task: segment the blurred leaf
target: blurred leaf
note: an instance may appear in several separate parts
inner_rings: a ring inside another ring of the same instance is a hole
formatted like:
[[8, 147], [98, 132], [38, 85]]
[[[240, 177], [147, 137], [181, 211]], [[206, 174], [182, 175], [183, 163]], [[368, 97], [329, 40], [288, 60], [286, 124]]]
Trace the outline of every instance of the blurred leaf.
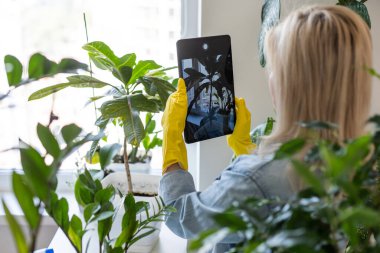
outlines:
[[109, 84], [92, 77], [83, 75], [74, 75], [74, 76], [67, 77], [68, 81], [70, 81], [66, 83], [62, 83], [43, 88], [41, 89], [36, 91], [29, 96], [28, 100], [30, 101], [42, 98], [57, 92], [61, 90], [69, 87], [80, 88], [100, 88], [104, 87]]
[[132, 84], [136, 82], [137, 80], [138, 79], [148, 73], [148, 71], [160, 68], [161, 66], [151, 60], [146, 60], [144, 61], [139, 61], [133, 69], [132, 75], [128, 83], [128, 84]]
[[367, 8], [364, 3], [357, 1], [345, 1], [347, 2], [339, 3], [338, 4], [338, 5], [342, 5], [347, 7], [354, 11], [355, 12], [360, 16], [363, 18], [363, 19], [367, 24], [370, 29], [371, 27], [371, 22], [369, 14]]
[[163, 106], [165, 106], [168, 98], [170, 94], [176, 90], [176, 89], [171, 83], [164, 79], [156, 77], [144, 76], [139, 78], [139, 80], [144, 86], [145, 91], [150, 95], [153, 96], [157, 94], [158, 94], [162, 102]]
[[24, 143], [20, 143], [25, 147], [20, 148], [21, 163], [26, 177], [28, 181], [32, 185], [30, 185], [33, 191], [41, 200], [46, 200], [49, 190], [49, 185], [48, 181], [49, 177], [52, 177], [51, 172], [52, 172], [51, 168], [46, 165], [41, 155], [33, 148], [29, 146]]
[[131, 111], [131, 113], [126, 116], [124, 123], [124, 133], [128, 143], [134, 145], [134, 146], [138, 146], [143, 139], [145, 135], [144, 127], [142, 122], [137, 111]]
[[373, 76], [378, 78], [379, 79], [380, 79], [380, 75], [375, 69], [371, 68], [367, 68], [368, 72]]
[[128, 66], [122, 66], [112, 72], [113, 75], [125, 84], [127, 84], [130, 79], [132, 75], [132, 68]]
[[72, 141], [73, 142], [75, 138], [77, 138], [82, 131], [82, 129], [76, 125], [74, 124], [70, 124], [65, 126], [61, 129], [61, 132], [62, 136], [65, 141], [67, 145], [70, 145]]
[[41, 218], [37, 206], [35, 206], [32, 191], [25, 181], [25, 176], [13, 172], [12, 175], [12, 181], [13, 191], [21, 208], [26, 219], [31, 229], [36, 230]]
[[57, 224], [57, 225], [61, 227], [63, 231], [67, 233], [70, 225], [69, 220], [68, 214], [69, 208], [67, 200], [65, 198], [61, 198], [56, 202], [52, 208], [52, 216]]
[[93, 217], [93, 218], [90, 219], [89, 222], [100, 221], [105, 220], [113, 216], [114, 212], [112, 211], [103, 211], [105, 212], [101, 212]]
[[276, 152], [274, 158], [276, 160], [282, 159], [289, 158], [294, 155], [298, 152], [305, 146], [306, 142], [304, 139], [297, 138], [292, 140], [291, 140], [281, 145], [279, 149]]
[[379, 226], [380, 222], [380, 218], [379, 213], [373, 210], [363, 206], [362, 207], [358, 207], [350, 208], [343, 210], [341, 214], [339, 215], [339, 219], [344, 222], [350, 222], [351, 224], [365, 226]]
[[265, 2], [262, 8], [261, 15], [261, 23], [262, 21], [261, 28], [259, 38], [259, 53], [260, 63], [262, 67], [265, 67], [266, 63], [266, 61], [264, 53], [264, 43], [267, 32], [279, 22], [281, 9], [281, 5], [280, 0], [265, 0]]
[[304, 128], [312, 129], [316, 130], [333, 129], [338, 129], [338, 125], [334, 123], [319, 121], [302, 121], [298, 123], [300, 124], [299, 125]]
[[39, 53], [37, 53], [32, 55], [29, 61], [28, 71], [29, 79], [38, 79], [47, 75], [57, 73], [57, 69], [58, 67], [57, 63], [54, 62], [48, 59], [43, 55]]
[[57, 69], [57, 73], [75, 73], [80, 69], [87, 71], [88, 71], [88, 65], [80, 62], [74, 59], [68, 58], [63, 58], [58, 64]]
[[59, 158], [58, 157], [60, 154], [60, 148], [58, 143], [54, 136], [50, 130], [49, 127], [43, 126], [42, 124], [38, 123], [37, 128], [37, 132], [39, 139], [46, 150], [47, 152], [55, 158]]
[[28, 246], [25, 237], [24, 232], [23, 232], [19, 223], [11, 213], [9, 209], [4, 200], [2, 200], [2, 202], [6, 218], [10, 229], [12, 234], [15, 241], [18, 252], [19, 253], [28, 253]]
[[111, 163], [114, 156], [120, 152], [121, 146], [120, 144], [114, 143], [115, 144], [111, 144], [101, 147], [99, 153], [100, 163], [101, 169], [105, 170], [107, 166]]
[[297, 160], [292, 160], [292, 164], [294, 169], [303, 180], [317, 192], [322, 195], [326, 194], [322, 183], [320, 178], [318, 178], [316, 174], [312, 171], [310, 167], [303, 163]]
[[15, 57], [11, 55], [6, 55], [4, 58], [4, 62], [9, 86], [16, 86], [21, 83], [22, 77], [23, 67], [20, 61]]
[[236, 214], [227, 212], [225, 213], [219, 213], [215, 215], [213, 217], [217, 224], [221, 226], [228, 226], [231, 231], [238, 231], [246, 229], [246, 222], [242, 220], [243, 219]]

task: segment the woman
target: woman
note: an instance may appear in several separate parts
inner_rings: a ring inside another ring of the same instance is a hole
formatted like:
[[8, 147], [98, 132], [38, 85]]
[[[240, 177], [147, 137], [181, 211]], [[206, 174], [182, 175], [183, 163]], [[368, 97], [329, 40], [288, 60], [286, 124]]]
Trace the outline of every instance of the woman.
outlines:
[[[265, 45], [269, 76], [269, 86], [277, 117], [277, 123], [273, 133], [262, 141], [255, 154], [249, 155], [254, 147], [249, 138], [250, 115], [242, 99], [236, 99], [237, 120], [234, 132], [228, 139], [228, 144], [239, 157], [223, 171], [220, 177], [203, 192], [196, 192], [192, 177], [187, 171], [187, 159], [185, 146], [182, 138], [185, 122], [187, 102], [185, 83], [180, 79], [177, 92], [173, 93], [168, 102], [163, 118], [164, 140], [163, 145], [164, 175], [161, 181], [160, 192], [166, 204], [173, 205], [178, 211], [167, 216], [166, 224], [176, 234], [184, 238], [193, 238], [201, 232], [215, 226], [211, 216], [226, 209], [235, 201], [243, 201], [249, 197], [263, 198], [278, 197], [285, 200], [302, 188], [302, 182], [285, 161], [272, 161], [271, 157], [280, 144], [295, 137], [302, 135], [302, 129], [296, 122], [316, 120], [336, 123], [339, 127], [339, 137], [335, 136], [327, 130], [319, 132], [321, 138], [342, 140], [357, 137], [363, 133], [364, 125], [369, 113], [371, 90], [371, 78], [365, 68], [372, 66], [372, 46], [369, 28], [357, 14], [345, 7], [337, 6], [317, 6], [298, 10], [289, 15], [284, 21], [268, 33]], [[214, 252], [226, 252], [231, 244], [239, 242], [240, 238], [236, 235], [225, 238], [215, 247]], [[263, 209], [263, 217], [267, 210]]]

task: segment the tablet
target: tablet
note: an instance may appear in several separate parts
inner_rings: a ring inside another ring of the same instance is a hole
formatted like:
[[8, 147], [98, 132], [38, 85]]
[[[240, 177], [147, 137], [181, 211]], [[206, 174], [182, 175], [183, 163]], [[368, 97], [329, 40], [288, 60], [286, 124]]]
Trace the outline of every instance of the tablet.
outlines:
[[220, 36], [204, 37], [178, 40], [177, 45], [177, 51], [179, 71], [179, 76], [184, 79], [187, 88], [188, 106], [184, 135], [186, 143], [192, 143], [226, 135], [231, 134], [234, 128], [236, 120], [236, 115], [235, 111], [233, 71], [231, 45], [231, 40], [229, 35], [224, 35]]

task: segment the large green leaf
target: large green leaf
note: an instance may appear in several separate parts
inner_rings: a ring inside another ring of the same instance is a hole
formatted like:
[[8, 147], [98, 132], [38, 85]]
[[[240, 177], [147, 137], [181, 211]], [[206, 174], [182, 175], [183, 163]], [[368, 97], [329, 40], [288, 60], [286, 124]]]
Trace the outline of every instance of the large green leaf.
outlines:
[[266, 61], [264, 53], [264, 43], [267, 32], [274, 26], [279, 22], [281, 9], [281, 5], [280, 0], [265, 0], [265, 2], [262, 8], [261, 15], [261, 21], [262, 23], [259, 38], [259, 53], [260, 63], [262, 67], [265, 67], [266, 63]]
[[149, 95], [154, 96], [158, 94], [162, 102], [163, 106], [165, 106], [168, 98], [170, 94], [176, 90], [176, 88], [168, 81], [164, 79], [157, 77], [146, 76], [139, 78], [139, 80], [144, 86], [145, 90]]
[[47, 198], [49, 190], [49, 185], [48, 180], [51, 175], [52, 171], [50, 167], [46, 165], [42, 156], [33, 148], [23, 143], [22, 143], [24, 147], [20, 148], [21, 163], [26, 177], [32, 189], [35, 193], [41, 200], [45, 200]]
[[67, 233], [70, 225], [68, 213], [69, 209], [68, 203], [66, 199], [64, 198], [62, 198], [60, 199], [54, 203], [54, 205], [52, 208], [52, 216], [53, 218], [57, 224], [63, 231]]
[[131, 68], [135, 65], [136, 61], [136, 54], [132, 53], [131, 54], [127, 54], [123, 56], [119, 59], [119, 66], [117, 67], [126, 66]]
[[132, 68], [128, 66], [122, 66], [115, 69], [112, 72], [112, 74], [126, 85], [130, 79], [132, 75]]
[[305, 146], [306, 142], [305, 140], [300, 138], [296, 138], [296, 139], [291, 140], [281, 145], [279, 149], [276, 151], [274, 159], [282, 159], [289, 158], [296, 154], [298, 152]]
[[26, 180], [25, 176], [13, 172], [12, 177], [12, 183], [13, 191], [28, 223], [31, 229], [35, 230], [39, 224], [40, 218], [41, 218], [39, 212], [38, 208], [35, 206], [32, 191], [29, 185], [25, 182]]
[[78, 216], [74, 215], [73, 216], [70, 222], [70, 224], [68, 230], [68, 236], [70, 240], [78, 251], [79, 252], [83, 251], [82, 250], [82, 238], [83, 234], [82, 227], [82, 222], [80, 218]]
[[354, 0], [356, 1], [341, 1], [336, 5], [341, 5], [345, 6], [349, 8], [355, 12], [360, 16], [362, 17], [369, 27], [370, 29], [371, 27], [371, 22], [369, 14], [367, 8], [363, 2], [361, 2]]
[[29, 79], [38, 79], [47, 75], [56, 73], [58, 68], [58, 64], [50, 60], [46, 57], [39, 53], [37, 53], [32, 55], [29, 61], [28, 71]]
[[129, 81], [128, 83], [131, 84], [135, 83], [137, 80], [138, 79], [146, 74], [151, 70], [152, 70], [160, 68], [162, 67], [155, 62], [151, 60], [146, 60], [142, 61], [139, 61], [135, 67], [133, 69], [132, 76]]
[[61, 133], [63, 138], [67, 145], [70, 145], [79, 135], [82, 131], [82, 129], [76, 125], [74, 124], [70, 124], [65, 126], [61, 129]]
[[100, 165], [103, 170], [110, 164], [114, 156], [120, 151], [121, 147], [121, 145], [117, 143], [113, 143], [115, 144], [111, 144], [101, 147], [99, 153]]
[[28, 247], [24, 233], [22, 230], [20, 225], [15, 218], [11, 213], [8, 207], [4, 201], [3, 199], [2, 202], [6, 217], [8, 223], [17, 247], [18, 253], [27, 253], [28, 251]]
[[142, 122], [137, 111], [131, 111], [126, 117], [124, 121], [124, 133], [127, 139], [128, 143], [134, 145], [134, 146], [138, 146], [145, 136], [145, 130]]
[[29, 101], [39, 99], [45, 97], [49, 95], [57, 92], [68, 87], [83, 88], [102, 88], [109, 84], [105, 82], [99, 80], [90, 76], [82, 75], [75, 75], [73, 76], [67, 77], [67, 78], [69, 82], [53, 85], [39, 90], [31, 94], [28, 99]]
[[83, 47], [89, 54], [91, 58], [98, 67], [101, 66], [103, 70], [105, 68], [111, 70], [119, 65], [119, 59], [110, 48], [110, 47], [103, 42], [99, 41], [96, 41], [85, 44]]
[[58, 143], [56, 139], [50, 130], [49, 127], [43, 126], [42, 124], [38, 123], [37, 128], [37, 132], [39, 139], [46, 150], [47, 152], [55, 158], [57, 158], [60, 154], [60, 148]]
[[133, 95], [128, 95], [113, 99], [114, 100], [107, 101], [103, 103], [100, 109], [103, 117], [105, 119], [121, 117], [126, 117], [130, 114], [131, 110], [136, 111], [155, 112], [159, 112], [159, 106], [158, 102], [155, 98], [146, 96], [142, 94], [131, 94]]
[[19, 60], [15, 57], [11, 55], [7, 55], [4, 57], [4, 61], [7, 77], [9, 86], [16, 86], [20, 83], [22, 79], [22, 75], [23, 67]]

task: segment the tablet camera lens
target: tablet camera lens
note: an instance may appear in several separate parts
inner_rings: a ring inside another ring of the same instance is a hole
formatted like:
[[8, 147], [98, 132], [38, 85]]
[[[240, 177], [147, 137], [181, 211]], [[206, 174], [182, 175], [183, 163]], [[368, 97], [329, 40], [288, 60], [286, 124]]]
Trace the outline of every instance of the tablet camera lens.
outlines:
[[208, 44], [206, 43], [205, 42], [202, 46], [203, 49], [206, 50], [208, 49]]

